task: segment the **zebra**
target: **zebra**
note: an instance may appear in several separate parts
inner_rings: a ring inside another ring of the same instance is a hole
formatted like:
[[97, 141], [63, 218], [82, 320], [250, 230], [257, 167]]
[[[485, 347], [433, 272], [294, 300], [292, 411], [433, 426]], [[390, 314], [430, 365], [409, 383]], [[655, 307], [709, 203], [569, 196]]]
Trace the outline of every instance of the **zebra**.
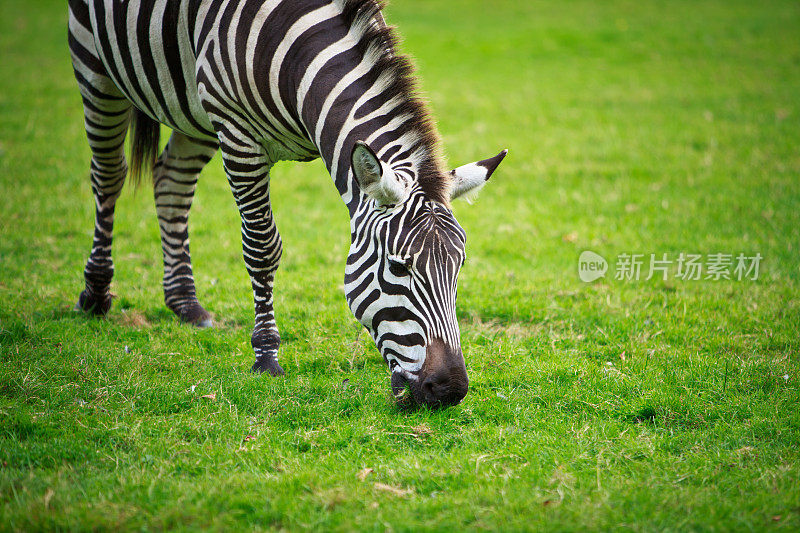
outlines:
[[[458, 273], [464, 262], [466, 238], [451, 209], [451, 199], [473, 196], [481, 189], [508, 152], [449, 171], [444, 170], [438, 133], [424, 101], [419, 97], [412, 62], [397, 51], [398, 34], [385, 21], [377, 0], [69, 0], [69, 49], [84, 108], [85, 128], [91, 152], [90, 178], [96, 208], [93, 245], [84, 270], [85, 286], [75, 307], [92, 315], [105, 316], [111, 307], [110, 285], [114, 271], [111, 253], [115, 204], [128, 173], [134, 182], [151, 172], [164, 261], [163, 293], [166, 305], [183, 321], [201, 327], [212, 326], [212, 317], [197, 300], [189, 249], [188, 217], [199, 173], [218, 150], [241, 217], [243, 255], [254, 295], [255, 321], [251, 341], [255, 357], [252, 371], [277, 376], [285, 374], [277, 358], [280, 341], [273, 305], [273, 285], [283, 247], [270, 205], [270, 167], [281, 160], [306, 161], [322, 158], [349, 213], [351, 242], [345, 270], [344, 293], [352, 314], [368, 330], [390, 370], [391, 392], [418, 405], [443, 406], [459, 403], [469, 390], [455, 307]], [[165, 148], [158, 154], [160, 123], [173, 129]], [[131, 131], [130, 170], [125, 155], [125, 137]]]

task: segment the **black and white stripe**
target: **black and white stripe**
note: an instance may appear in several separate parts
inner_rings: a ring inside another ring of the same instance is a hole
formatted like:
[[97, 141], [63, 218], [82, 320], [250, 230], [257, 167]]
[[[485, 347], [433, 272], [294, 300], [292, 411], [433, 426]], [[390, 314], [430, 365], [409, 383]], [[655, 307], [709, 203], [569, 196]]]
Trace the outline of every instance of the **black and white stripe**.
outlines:
[[78, 306], [102, 315], [110, 307], [111, 245], [114, 207], [127, 172], [123, 146], [129, 123], [133, 121], [133, 171], [147, 165], [157, 149], [159, 122], [173, 128], [173, 135], [154, 165], [154, 188], [164, 254], [164, 288], [166, 304], [186, 322], [210, 326], [210, 316], [197, 302], [189, 252], [188, 214], [199, 172], [219, 147], [228, 179], [241, 215], [244, 260], [252, 281], [256, 316], [252, 341], [256, 357], [254, 370], [283, 374], [276, 357], [280, 340], [273, 310], [273, 284], [282, 248], [269, 200], [269, 170], [276, 161], [323, 159], [350, 213], [352, 243], [345, 278], [346, 297], [356, 317], [369, 329], [392, 370], [395, 389], [409, 384], [415, 399], [429, 403], [456, 403], [466, 392], [466, 374], [460, 350], [455, 312], [456, 278], [464, 257], [465, 236], [449, 209], [449, 199], [480, 189], [505, 154], [445, 173], [438, 157], [438, 136], [423, 103], [415, 95], [415, 83], [409, 60], [396, 53], [394, 32], [386, 25], [375, 0], [70, 0], [69, 42], [75, 73], [83, 96], [87, 134], [92, 151], [91, 182], [97, 205], [94, 245], [85, 271], [86, 285]]

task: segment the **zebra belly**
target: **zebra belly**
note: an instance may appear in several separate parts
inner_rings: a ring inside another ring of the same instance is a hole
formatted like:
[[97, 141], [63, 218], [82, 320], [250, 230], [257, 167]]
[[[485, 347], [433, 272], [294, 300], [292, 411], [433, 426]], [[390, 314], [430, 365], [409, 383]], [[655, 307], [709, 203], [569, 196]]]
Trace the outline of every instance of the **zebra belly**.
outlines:
[[214, 129], [200, 102], [195, 75], [196, 59], [189, 31], [188, 2], [177, 0], [148, 0], [121, 2], [117, 0], [89, 0], [90, 13], [96, 50], [109, 75], [121, 92], [138, 108], [154, 119], [191, 137], [216, 140]]

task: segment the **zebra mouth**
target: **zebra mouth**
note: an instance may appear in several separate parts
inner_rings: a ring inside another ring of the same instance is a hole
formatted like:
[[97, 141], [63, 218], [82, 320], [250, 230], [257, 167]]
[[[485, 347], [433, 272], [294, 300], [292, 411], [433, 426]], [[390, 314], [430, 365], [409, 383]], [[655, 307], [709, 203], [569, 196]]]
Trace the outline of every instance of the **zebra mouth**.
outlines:
[[418, 405], [411, 389], [411, 383], [408, 378], [398, 373], [393, 372], [391, 378], [391, 384], [392, 392], [396, 406], [402, 409], [408, 409], [416, 407]]
[[466, 394], [467, 384], [466, 377], [453, 388], [449, 388], [442, 394], [434, 394], [429, 386], [416, 380], [412, 380], [399, 373], [392, 373], [391, 380], [391, 386], [395, 405], [401, 409], [416, 409], [422, 406], [426, 406], [433, 409], [443, 408], [459, 404]]

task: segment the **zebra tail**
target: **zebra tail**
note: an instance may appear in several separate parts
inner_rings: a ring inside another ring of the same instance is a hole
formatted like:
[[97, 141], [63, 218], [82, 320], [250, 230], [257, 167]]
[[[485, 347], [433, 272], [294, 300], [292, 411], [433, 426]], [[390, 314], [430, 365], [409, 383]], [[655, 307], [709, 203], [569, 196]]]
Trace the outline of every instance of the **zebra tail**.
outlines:
[[160, 136], [160, 123], [152, 119], [138, 108], [134, 108], [130, 126], [131, 143], [130, 158], [130, 176], [134, 189], [138, 189], [143, 173], [151, 177], [158, 155]]

